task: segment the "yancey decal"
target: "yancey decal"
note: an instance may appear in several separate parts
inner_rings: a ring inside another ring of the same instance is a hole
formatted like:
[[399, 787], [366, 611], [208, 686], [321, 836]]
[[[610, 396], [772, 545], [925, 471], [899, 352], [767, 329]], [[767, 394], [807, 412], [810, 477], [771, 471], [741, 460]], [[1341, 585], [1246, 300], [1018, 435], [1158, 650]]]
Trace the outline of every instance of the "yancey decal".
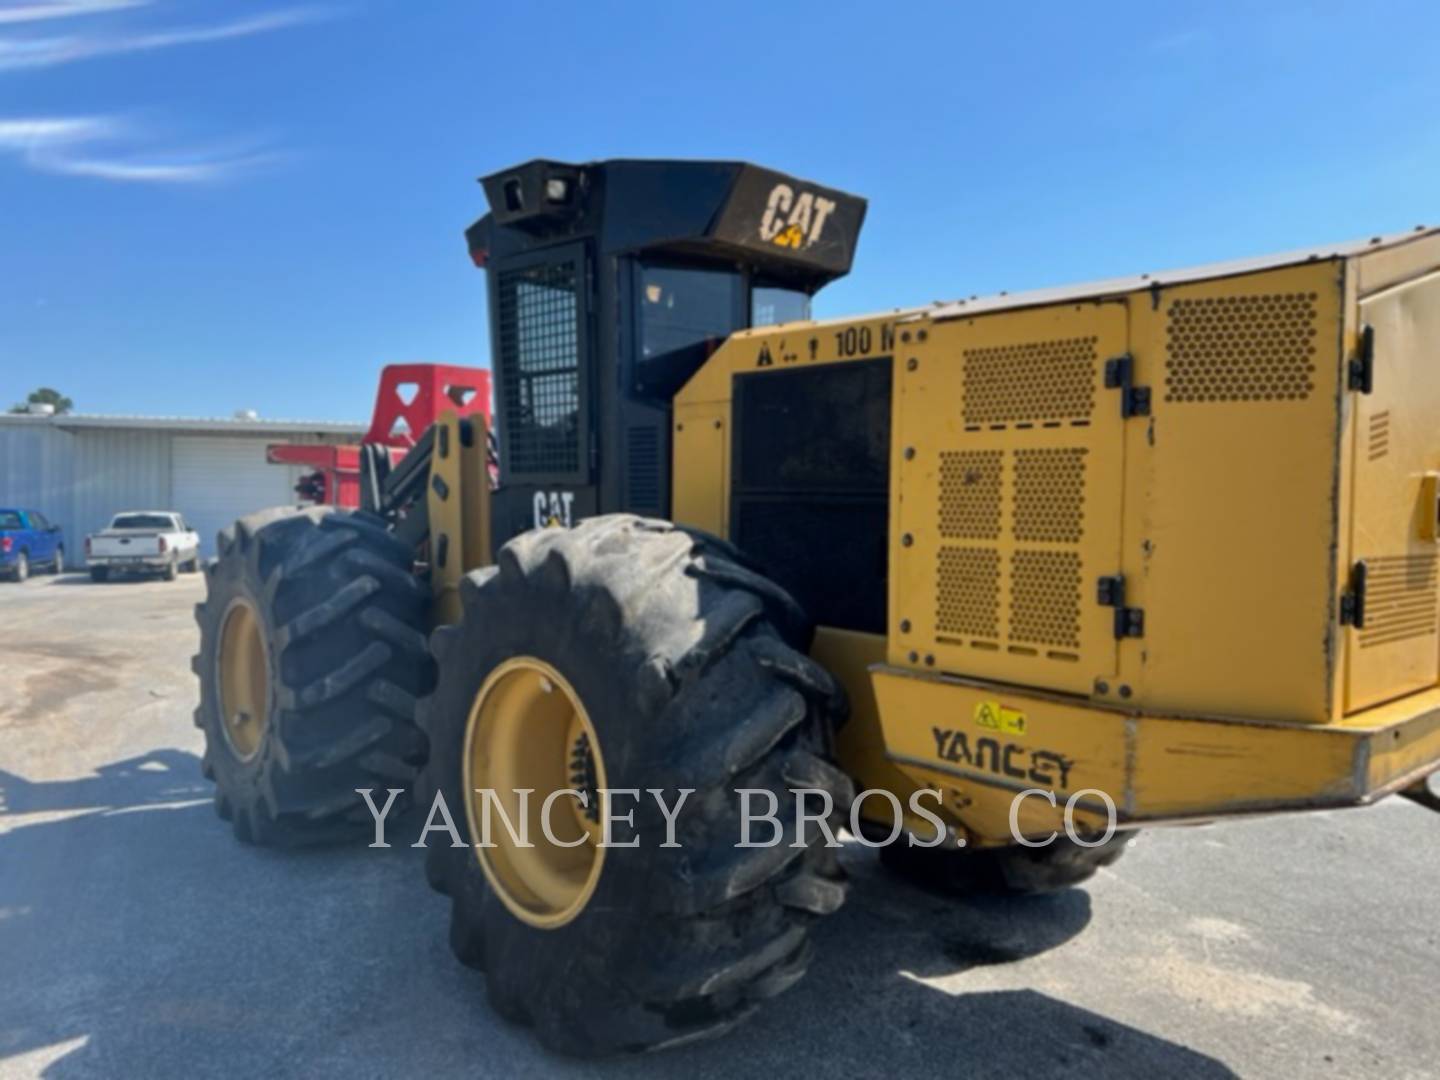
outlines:
[[802, 190], [798, 195], [789, 184], [779, 183], [774, 186], [769, 194], [765, 211], [759, 226], [759, 234], [762, 240], [780, 246], [798, 250], [812, 245], [820, 239], [827, 220], [836, 207], [835, 201]]
[[937, 757], [944, 761], [991, 772], [997, 775], [1025, 781], [1050, 790], [1067, 790], [1069, 773], [1075, 761], [1056, 752], [1028, 747], [987, 736], [971, 738], [963, 730], [932, 727]]

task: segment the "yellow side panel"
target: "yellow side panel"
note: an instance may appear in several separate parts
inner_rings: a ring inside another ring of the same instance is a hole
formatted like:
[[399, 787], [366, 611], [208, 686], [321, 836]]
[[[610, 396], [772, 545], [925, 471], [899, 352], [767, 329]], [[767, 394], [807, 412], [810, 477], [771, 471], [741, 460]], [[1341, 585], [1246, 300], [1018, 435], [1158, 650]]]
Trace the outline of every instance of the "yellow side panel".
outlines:
[[917, 331], [916, 343], [897, 354], [891, 497], [889, 663], [1085, 694], [1116, 671], [1113, 611], [1096, 603], [1097, 579], [1117, 573], [1120, 555], [1123, 425], [1118, 392], [1104, 386], [1105, 361], [1127, 350], [1127, 317], [1123, 301], [1020, 310], [930, 324]]
[[435, 422], [435, 447], [430, 466], [431, 482], [425, 487], [430, 528], [431, 585], [436, 622], [454, 623], [460, 618], [459, 583], [466, 572], [489, 564], [492, 550], [491, 494], [487, 455], [487, 433], [483, 419], [477, 415], [463, 420], [453, 411], [446, 411]]
[[1153, 388], [1153, 416], [1133, 431], [1127, 451], [1127, 513], [1125, 559], [1129, 601], [1146, 611], [1144, 635], [1123, 674], [1137, 704], [1154, 710], [1322, 723], [1334, 717], [1331, 672], [1335, 662], [1340, 404], [1342, 388], [1342, 263], [1332, 261], [1163, 289], [1151, 303], [1135, 298], [1130, 308], [1138, 378]]
[[730, 407], [728, 400], [717, 403], [678, 404], [674, 411], [672, 444], [674, 448], [672, 511], [675, 522], [722, 536], [726, 535], [728, 522], [729, 424]]
[[1360, 305], [1360, 321], [1374, 331], [1374, 392], [1355, 395], [1356, 408], [1351, 559], [1365, 565], [1365, 626], [1345, 630], [1348, 711], [1434, 685], [1440, 675], [1440, 636], [1437, 632], [1437, 514], [1440, 510], [1440, 365], [1436, 351], [1440, 338], [1440, 274], [1433, 274], [1365, 298]]

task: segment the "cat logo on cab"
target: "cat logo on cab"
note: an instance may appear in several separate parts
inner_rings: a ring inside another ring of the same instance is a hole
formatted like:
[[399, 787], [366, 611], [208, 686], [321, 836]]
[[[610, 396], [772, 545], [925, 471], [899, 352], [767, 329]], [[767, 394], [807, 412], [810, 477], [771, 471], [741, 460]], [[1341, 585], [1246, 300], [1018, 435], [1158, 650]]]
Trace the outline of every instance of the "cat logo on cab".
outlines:
[[572, 518], [572, 506], [575, 493], [566, 491], [536, 491], [533, 498], [534, 527], [541, 528], [552, 526], [571, 527], [573, 523]]
[[798, 250], [812, 245], [820, 239], [827, 220], [837, 206], [833, 200], [802, 191], [798, 195], [788, 183], [778, 183], [771, 189], [759, 228], [761, 240], [780, 246]]

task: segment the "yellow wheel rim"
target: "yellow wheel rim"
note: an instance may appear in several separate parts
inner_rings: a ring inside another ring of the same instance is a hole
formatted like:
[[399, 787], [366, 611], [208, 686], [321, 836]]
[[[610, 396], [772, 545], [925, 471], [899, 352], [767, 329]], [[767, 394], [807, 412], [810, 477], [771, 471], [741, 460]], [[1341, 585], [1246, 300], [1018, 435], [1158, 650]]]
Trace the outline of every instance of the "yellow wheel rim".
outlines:
[[[472, 844], [481, 844], [488, 811], [490, 847], [476, 847], [477, 856], [491, 886], [513, 915], [532, 926], [549, 929], [565, 925], [579, 915], [596, 889], [606, 852], [600, 844], [603, 811], [599, 793], [607, 786], [598, 737], [581, 700], [567, 680], [549, 664], [532, 657], [517, 657], [503, 663], [487, 678], [477, 694], [468, 717], [462, 763], [466, 808]], [[541, 826], [546, 798], [559, 791], [585, 791], [589, 807], [567, 794], [554, 797], [549, 815], [551, 840]], [[516, 843], [500, 816], [502, 811], [518, 833], [524, 817], [526, 846]], [[523, 815], [521, 791], [528, 790]]]
[[264, 739], [269, 719], [269, 681], [268, 658], [260, 616], [248, 600], [235, 599], [223, 617], [217, 661], [217, 681], [223, 733], [232, 751], [244, 762], [256, 756]]

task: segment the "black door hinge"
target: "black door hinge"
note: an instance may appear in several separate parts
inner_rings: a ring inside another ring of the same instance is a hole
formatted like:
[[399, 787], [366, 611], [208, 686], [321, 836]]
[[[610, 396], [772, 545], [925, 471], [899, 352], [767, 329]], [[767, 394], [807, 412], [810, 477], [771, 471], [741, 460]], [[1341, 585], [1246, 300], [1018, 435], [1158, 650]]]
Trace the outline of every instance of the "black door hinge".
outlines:
[[1374, 366], [1375, 336], [1374, 327], [1365, 323], [1361, 328], [1359, 338], [1359, 345], [1356, 355], [1350, 359], [1348, 366], [1348, 388], [1368, 395], [1374, 391]]
[[1142, 637], [1144, 632], [1144, 609], [1125, 606], [1126, 594], [1124, 575], [1101, 576], [1097, 584], [1097, 601], [1102, 606], [1112, 607], [1114, 611], [1114, 635], [1117, 639], [1129, 637]]
[[1363, 630], [1365, 626], [1366, 586], [1368, 573], [1367, 564], [1363, 561], [1358, 561], [1351, 569], [1349, 584], [1341, 597], [1340, 604], [1339, 620], [1342, 625], [1349, 625], [1358, 630]]
[[1107, 389], [1119, 389], [1121, 393], [1121, 417], [1127, 419], [1131, 417], [1149, 415], [1151, 410], [1151, 388], [1134, 385], [1134, 359], [1129, 353], [1106, 360], [1104, 373], [1105, 385]]

